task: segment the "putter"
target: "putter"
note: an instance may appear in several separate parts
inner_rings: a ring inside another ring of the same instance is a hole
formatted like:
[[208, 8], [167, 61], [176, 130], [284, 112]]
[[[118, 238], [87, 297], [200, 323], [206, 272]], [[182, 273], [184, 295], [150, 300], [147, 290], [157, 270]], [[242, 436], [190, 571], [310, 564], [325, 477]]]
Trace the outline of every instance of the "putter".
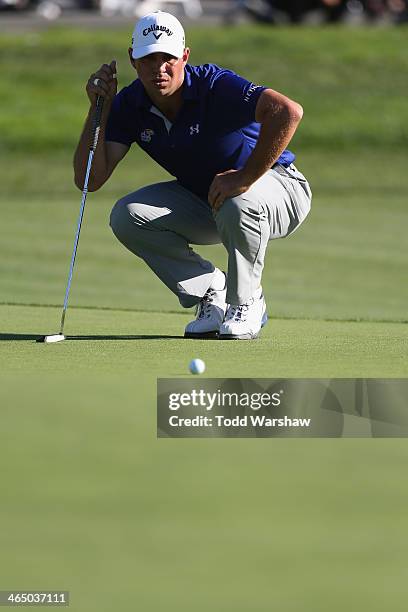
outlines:
[[77, 228], [72, 255], [70, 265], [61, 319], [60, 330], [59, 334], [47, 335], [37, 338], [37, 342], [50, 343], [54, 343], [62, 341], [66, 339], [63, 333], [69, 295], [78, 245], [88, 188], [89, 179], [92, 163], [98, 140], [99, 135], [103, 102], [103, 98], [98, 95], [93, 122], [91, 140], [86, 172], [79, 215]]

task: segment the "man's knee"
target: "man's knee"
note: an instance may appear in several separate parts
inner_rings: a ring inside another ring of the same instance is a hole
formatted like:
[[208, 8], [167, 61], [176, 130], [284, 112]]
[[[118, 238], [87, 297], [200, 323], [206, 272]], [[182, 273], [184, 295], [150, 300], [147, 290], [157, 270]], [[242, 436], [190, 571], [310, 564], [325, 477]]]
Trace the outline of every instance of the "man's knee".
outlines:
[[110, 216], [110, 226], [113, 232], [119, 239], [123, 234], [127, 228], [130, 221], [130, 214], [128, 208], [127, 203], [123, 197], [122, 199], [118, 200], [112, 209]]

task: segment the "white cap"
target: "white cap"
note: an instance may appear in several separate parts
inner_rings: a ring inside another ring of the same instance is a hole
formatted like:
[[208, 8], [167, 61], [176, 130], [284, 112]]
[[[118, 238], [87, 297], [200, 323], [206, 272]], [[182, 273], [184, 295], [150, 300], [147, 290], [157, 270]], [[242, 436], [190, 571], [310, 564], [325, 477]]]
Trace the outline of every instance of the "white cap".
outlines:
[[157, 52], [167, 53], [181, 59], [185, 46], [185, 37], [184, 30], [181, 24], [173, 15], [160, 11], [156, 11], [145, 16], [136, 23], [133, 34], [132, 41], [132, 57], [136, 59]]

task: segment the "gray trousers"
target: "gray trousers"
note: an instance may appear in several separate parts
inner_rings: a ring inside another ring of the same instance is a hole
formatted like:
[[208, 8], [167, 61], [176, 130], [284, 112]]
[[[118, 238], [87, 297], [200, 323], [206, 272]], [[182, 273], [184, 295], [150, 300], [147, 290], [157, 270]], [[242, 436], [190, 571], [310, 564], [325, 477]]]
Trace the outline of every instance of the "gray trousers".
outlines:
[[224, 244], [228, 254], [227, 302], [236, 305], [246, 303], [260, 286], [266, 248], [269, 240], [286, 237], [295, 231], [307, 216], [311, 203], [311, 190], [305, 178], [292, 164], [288, 169], [276, 164], [243, 194], [226, 200], [215, 215], [209, 204], [183, 187], [176, 181], [164, 182], [147, 186], [125, 196], [116, 203], [111, 213], [110, 224], [115, 235], [122, 244], [133, 253], [141, 258], [178, 298], [182, 306], [190, 307], [196, 304], [209, 288], [215, 269], [212, 263], [204, 259], [191, 248], [191, 244], [201, 245]]

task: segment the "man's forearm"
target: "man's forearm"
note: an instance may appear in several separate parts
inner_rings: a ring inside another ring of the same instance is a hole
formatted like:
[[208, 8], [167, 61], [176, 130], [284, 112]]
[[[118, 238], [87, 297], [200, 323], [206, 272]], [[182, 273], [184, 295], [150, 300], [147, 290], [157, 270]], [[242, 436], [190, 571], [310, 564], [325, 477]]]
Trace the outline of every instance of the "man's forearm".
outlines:
[[[105, 100], [102, 112], [100, 132], [97, 146], [92, 163], [92, 168], [89, 180], [89, 191], [97, 190], [105, 181], [108, 173], [105, 140], [105, 128], [111, 104]], [[73, 166], [74, 164], [74, 178], [76, 186], [80, 189], [83, 188], [90, 148], [95, 113], [96, 109], [94, 105], [91, 105], [84, 126], [81, 136], [74, 155]]]
[[297, 105], [292, 107], [279, 109], [279, 113], [273, 112], [266, 113], [261, 125], [260, 133], [255, 147], [242, 170], [242, 172], [250, 185], [258, 179], [269, 170], [286, 148], [291, 140], [302, 117], [302, 111], [301, 106]]

